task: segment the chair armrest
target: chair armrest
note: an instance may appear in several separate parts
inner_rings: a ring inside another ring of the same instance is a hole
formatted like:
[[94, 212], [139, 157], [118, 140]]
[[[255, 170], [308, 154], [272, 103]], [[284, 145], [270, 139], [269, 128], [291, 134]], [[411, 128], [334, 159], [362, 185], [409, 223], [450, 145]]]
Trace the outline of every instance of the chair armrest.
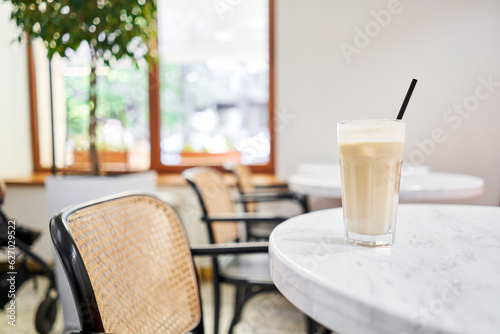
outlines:
[[281, 189], [286, 190], [288, 189], [288, 185], [286, 184], [280, 184], [276, 185], [254, 185], [255, 189]]
[[202, 218], [205, 222], [210, 223], [217, 222], [221, 222], [242, 221], [248, 223], [259, 223], [264, 222], [271, 223], [282, 222], [288, 218], [269, 213], [257, 212], [240, 212], [242, 213], [219, 214], [214, 215], [206, 216]]
[[249, 193], [242, 195], [234, 201], [240, 203], [264, 202], [276, 201], [287, 200], [291, 200], [295, 202], [299, 202], [305, 200], [306, 196], [302, 194], [291, 192], [266, 192], [262, 193]]
[[236, 243], [214, 244], [207, 245], [191, 246], [191, 252], [193, 256], [211, 256], [233, 254], [240, 254], [263, 253], [268, 253], [268, 242], [246, 242], [244, 243]]

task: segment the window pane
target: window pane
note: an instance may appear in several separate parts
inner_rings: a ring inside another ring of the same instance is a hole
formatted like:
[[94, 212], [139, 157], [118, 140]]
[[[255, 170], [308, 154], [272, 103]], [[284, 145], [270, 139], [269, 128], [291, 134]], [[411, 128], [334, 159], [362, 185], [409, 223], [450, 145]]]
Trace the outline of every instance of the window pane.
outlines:
[[268, 123], [269, 77], [269, 5], [267, 0], [254, 0], [245, 2], [198, 0], [166, 0], [158, 2], [160, 68], [161, 134], [161, 162], [166, 165], [219, 164], [226, 160], [236, 160], [248, 164], [266, 164], [270, 158], [270, 136]]
[[[98, 119], [97, 134], [97, 146], [101, 162], [106, 170], [141, 170], [148, 169], [150, 164], [149, 133], [149, 112], [148, 77], [147, 68], [138, 68], [127, 60], [122, 60], [110, 68], [103, 65], [97, 67], [97, 109], [96, 114]], [[56, 124], [56, 150], [59, 168], [88, 169], [90, 165], [88, 160], [89, 138], [89, 108], [88, 103], [89, 91], [90, 57], [88, 45], [83, 45], [75, 52], [69, 50], [66, 55], [69, 58], [53, 60], [54, 111], [56, 118], [65, 120]], [[45, 152], [41, 157], [41, 161], [48, 162]]]

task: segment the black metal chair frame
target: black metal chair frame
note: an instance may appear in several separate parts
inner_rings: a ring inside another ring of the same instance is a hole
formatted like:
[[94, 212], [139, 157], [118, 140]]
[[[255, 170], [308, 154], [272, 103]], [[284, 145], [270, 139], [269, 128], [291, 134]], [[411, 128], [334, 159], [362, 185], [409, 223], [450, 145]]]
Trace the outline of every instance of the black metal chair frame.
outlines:
[[[290, 201], [300, 206], [302, 213], [309, 213], [308, 196], [306, 195], [289, 191], [286, 185], [273, 185], [255, 186], [255, 192], [245, 192], [238, 174], [233, 168], [232, 164], [229, 163], [224, 166], [225, 170], [232, 174], [236, 180], [236, 184], [240, 197], [235, 199], [234, 202], [242, 204], [245, 212], [249, 212], [248, 203], [279, 202], [286, 201]], [[264, 241], [268, 240], [268, 234], [262, 235], [254, 232], [251, 226], [247, 224], [246, 227], [246, 232], [248, 240], [259, 240]]]
[[[235, 177], [240, 198], [235, 200], [235, 202], [244, 204], [249, 203], [266, 202], [287, 201], [291, 201], [299, 205], [304, 213], [309, 212], [308, 197], [307, 195], [289, 191], [287, 185], [271, 185], [255, 186], [256, 192], [248, 193], [244, 191], [238, 174], [233, 169], [232, 164], [227, 164], [223, 167]], [[246, 212], [247, 210], [247, 205], [243, 205]]]
[[[50, 231], [53, 243], [67, 275], [76, 305], [80, 322], [82, 329], [81, 331], [73, 331], [72, 334], [79, 334], [104, 333], [104, 328], [97, 303], [95, 294], [82, 257], [68, 227], [67, 222], [70, 215], [79, 210], [98, 204], [125, 197], [138, 195], [145, 196], [149, 196], [158, 199], [158, 197], [150, 194], [134, 192], [129, 192], [70, 207], [57, 214], [50, 222]], [[264, 253], [268, 253], [268, 243], [258, 243], [207, 245], [199, 247], [190, 247], [192, 256], [212, 256], [215, 260], [218, 255]], [[200, 334], [204, 334], [203, 319], [203, 313], [200, 309], [201, 315], [200, 322], [197, 327], [191, 333]], [[196, 271], [195, 265], [193, 260], [193, 265]]]
[[[235, 286], [236, 290], [235, 307], [232, 321], [228, 333], [232, 333], [235, 325], [239, 322], [244, 304], [254, 296], [263, 292], [278, 291], [273, 283], [265, 283], [242, 279], [236, 280], [223, 276], [219, 269], [219, 262], [217, 257], [212, 257], [214, 299], [214, 333], [218, 334], [220, 313], [220, 283], [227, 283]], [[195, 192], [199, 201], [202, 211], [202, 219], [207, 225], [209, 240], [211, 244], [215, 244], [215, 239], [212, 227], [212, 223], [219, 222], [244, 222], [247, 226], [256, 223], [266, 223], [277, 224], [282, 222], [287, 219], [285, 217], [264, 215], [258, 213], [248, 212], [230, 214], [224, 215], [210, 216], [207, 209], [200, 191], [193, 178], [198, 172], [202, 172], [207, 169], [203, 167], [197, 167], [183, 172], [184, 176]], [[250, 200], [241, 199], [243, 203], [253, 202]]]

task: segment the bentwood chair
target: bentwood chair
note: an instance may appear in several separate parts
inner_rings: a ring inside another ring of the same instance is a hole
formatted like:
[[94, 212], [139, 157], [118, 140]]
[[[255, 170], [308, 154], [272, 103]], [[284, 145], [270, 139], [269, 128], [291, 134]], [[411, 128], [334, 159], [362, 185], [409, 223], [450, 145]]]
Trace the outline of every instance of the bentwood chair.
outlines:
[[[303, 214], [309, 212], [308, 201], [307, 195], [289, 191], [286, 185], [268, 186], [255, 186], [252, 181], [252, 171], [248, 166], [232, 162], [224, 163], [224, 168], [235, 176], [237, 186], [240, 196], [235, 202], [243, 203], [243, 207], [246, 212], [257, 212], [257, 203], [266, 202], [292, 202], [300, 206]], [[267, 240], [271, 230], [274, 226], [269, 225], [266, 227], [255, 225], [253, 226], [247, 226], [247, 235], [250, 240]]]
[[252, 180], [253, 174], [249, 166], [230, 162], [225, 164], [224, 163], [224, 168], [235, 176], [237, 181], [237, 187], [242, 199], [242, 202], [250, 202], [246, 205], [247, 211], [256, 211], [255, 203], [260, 202], [291, 201], [297, 204], [301, 207], [303, 213], [309, 212], [308, 201], [307, 195], [289, 191], [286, 185], [255, 186]]
[[[196, 193], [202, 209], [202, 220], [207, 224], [209, 239], [212, 244], [219, 244], [227, 242], [234, 242], [239, 240], [237, 222], [242, 222], [248, 225], [259, 223], [277, 224], [286, 218], [260, 213], [248, 212], [236, 213], [234, 204], [229, 187], [226, 183], [222, 174], [214, 169], [201, 167], [184, 170], [183, 174]], [[225, 283], [234, 285], [236, 289], [235, 307], [232, 321], [229, 329], [229, 333], [233, 332], [234, 327], [240, 319], [244, 304], [253, 297], [261, 292], [277, 291], [270, 277], [268, 258], [267, 254], [251, 254], [237, 257], [231, 256], [216, 257], [212, 259], [214, 295], [214, 333], [218, 334], [218, 330], [220, 306], [220, 284]]]
[[212, 246], [190, 248], [181, 221], [172, 207], [150, 194], [129, 193], [110, 197], [68, 208], [62, 211], [50, 221], [50, 231], [55, 248], [67, 275], [72, 291], [83, 333], [95, 332], [156, 334], [161, 333], [204, 333], [202, 311], [197, 278], [192, 255], [242, 254], [256, 252], [267, 252], [267, 244]]

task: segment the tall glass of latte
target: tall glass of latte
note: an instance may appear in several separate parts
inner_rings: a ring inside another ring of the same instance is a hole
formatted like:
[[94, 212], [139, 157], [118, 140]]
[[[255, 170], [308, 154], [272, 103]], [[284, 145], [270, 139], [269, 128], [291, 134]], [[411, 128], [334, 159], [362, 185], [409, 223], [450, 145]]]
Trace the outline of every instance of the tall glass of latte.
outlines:
[[396, 216], [399, 197], [400, 180], [405, 138], [405, 131], [406, 125], [403, 121], [395, 120], [358, 120], [337, 122], [342, 184], [342, 202], [346, 240], [352, 244], [375, 247], [380, 246], [390, 246], [395, 239]]

